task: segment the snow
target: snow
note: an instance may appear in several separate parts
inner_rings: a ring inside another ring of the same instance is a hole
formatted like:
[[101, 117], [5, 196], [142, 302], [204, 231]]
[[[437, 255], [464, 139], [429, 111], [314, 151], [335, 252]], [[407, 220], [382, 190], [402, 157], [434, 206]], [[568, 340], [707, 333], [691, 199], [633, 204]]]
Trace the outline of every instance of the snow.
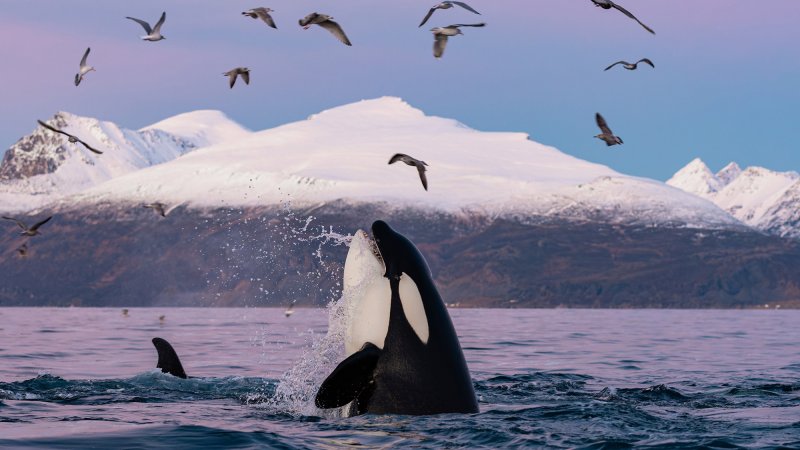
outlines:
[[681, 189], [687, 192], [701, 196], [716, 192], [723, 186], [720, 180], [715, 176], [704, 162], [700, 158], [696, 158], [688, 164], [674, 175], [671, 179], [667, 181], [667, 184]]
[[[477, 131], [451, 119], [428, 116], [398, 98], [386, 97], [335, 107], [301, 121], [254, 133], [232, 133], [221, 142], [194, 151], [169, 162], [117, 177], [63, 201], [73, 203], [161, 201], [167, 203], [184, 203], [197, 208], [224, 206], [262, 206], [289, 202], [295, 205], [315, 205], [339, 200], [352, 203], [385, 203], [401, 209], [409, 207], [454, 212], [474, 212], [496, 216], [541, 216], [583, 220], [596, 219], [649, 224], [675, 224], [697, 226], [739, 226], [738, 222], [712, 203], [656, 181], [622, 175], [605, 166], [581, 160], [533, 141], [524, 133]], [[393, 153], [407, 153], [428, 163], [429, 192], [424, 191], [414, 168], [401, 164], [387, 165]], [[206, 114], [202, 112], [177, 117], [151, 126], [185, 136], [191, 135], [191, 125]], [[206, 125], [218, 120], [211, 116]]]
[[8, 212], [23, 211], [42, 206], [67, 195], [80, 192], [114, 178], [172, 160], [199, 147], [245, 136], [248, 132], [216, 111], [200, 111], [195, 113], [183, 114], [136, 131], [120, 128], [114, 123], [62, 112], [57, 113], [51, 123], [65, 123], [61, 129], [79, 137], [98, 150], [103, 151], [102, 155], [91, 153], [81, 145], [69, 143], [66, 138], [38, 127], [31, 136], [41, 136], [40, 144], [30, 151], [19, 151], [11, 163], [23, 166], [37, 160], [46, 160], [58, 167], [54, 172], [0, 182], [0, 210]]
[[[760, 167], [749, 167], [743, 170], [735, 163], [731, 163], [721, 170], [709, 181], [705, 172], [697, 170], [697, 158], [674, 175], [667, 183], [710, 200], [743, 222], [755, 228], [783, 236], [800, 236], [800, 222], [796, 211], [800, 208], [800, 175], [793, 171], [779, 172]], [[717, 186], [717, 189], [705, 191], [697, 187], [705, 184]]]

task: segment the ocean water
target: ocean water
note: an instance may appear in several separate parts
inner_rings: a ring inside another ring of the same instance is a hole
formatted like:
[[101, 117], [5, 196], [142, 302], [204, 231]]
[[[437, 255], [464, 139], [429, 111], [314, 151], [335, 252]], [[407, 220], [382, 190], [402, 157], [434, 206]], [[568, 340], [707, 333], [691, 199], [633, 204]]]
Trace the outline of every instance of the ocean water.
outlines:
[[[451, 310], [479, 398], [480, 413], [467, 415], [335, 417], [312, 407], [315, 388], [342, 357], [335, 335], [328, 337], [329, 311], [321, 309], [298, 309], [288, 318], [278, 309], [200, 309], [136, 308], [124, 316], [119, 309], [0, 308], [0, 448], [280, 448], [517, 448], [536, 447], [597, 449], [644, 448], [800, 448], [800, 311], [546, 310]], [[181, 380], [154, 369], [157, 356], [150, 340], [158, 335], [174, 345], [191, 379]]]

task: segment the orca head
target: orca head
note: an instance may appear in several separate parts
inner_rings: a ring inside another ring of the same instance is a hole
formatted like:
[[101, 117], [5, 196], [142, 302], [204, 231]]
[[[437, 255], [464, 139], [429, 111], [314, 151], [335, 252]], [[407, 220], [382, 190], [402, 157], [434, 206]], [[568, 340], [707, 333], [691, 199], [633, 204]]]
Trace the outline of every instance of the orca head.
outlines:
[[385, 267], [384, 276], [390, 279], [400, 279], [403, 272], [415, 280], [420, 280], [431, 275], [426, 261], [414, 244], [407, 238], [394, 230], [384, 221], [378, 220], [373, 223], [372, 232], [379, 254]]

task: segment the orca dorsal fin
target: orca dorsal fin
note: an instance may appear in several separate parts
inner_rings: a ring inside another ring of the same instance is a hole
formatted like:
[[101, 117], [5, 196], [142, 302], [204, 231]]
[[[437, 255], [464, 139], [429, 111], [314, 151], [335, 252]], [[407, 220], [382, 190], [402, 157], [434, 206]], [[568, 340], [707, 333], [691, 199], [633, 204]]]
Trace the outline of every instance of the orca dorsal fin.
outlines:
[[164, 339], [156, 337], [151, 340], [158, 353], [158, 361], [156, 367], [161, 369], [163, 373], [168, 373], [174, 376], [185, 379], [188, 378], [184, 370], [177, 354], [171, 345]]
[[378, 347], [368, 341], [359, 351], [353, 354], [340, 363], [325, 380], [320, 387], [315, 398], [315, 406], [324, 409], [341, 407], [357, 399], [362, 403], [368, 401], [361, 395], [369, 388], [373, 378], [373, 373], [382, 352]]

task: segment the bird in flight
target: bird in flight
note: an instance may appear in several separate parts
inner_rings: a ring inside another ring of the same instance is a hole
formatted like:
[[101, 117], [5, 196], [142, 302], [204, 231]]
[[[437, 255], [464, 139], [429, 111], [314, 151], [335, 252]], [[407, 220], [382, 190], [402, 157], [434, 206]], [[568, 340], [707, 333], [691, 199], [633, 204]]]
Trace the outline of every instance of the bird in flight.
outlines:
[[36, 121], [43, 127], [51, 131], [67, 136], [70, 143], [79, 143], [83, 145], [86, 149], [97, 154], [103, 154], [103, 152], [96, 149], [91, 146], [82, 140], [71, 134], [63, 131], [52, 126], [40, 120]]
[[595, 136], [593, 136], [603, 141], [609, 146], [623, 144], [622, 138], [615, 136], [608, 126], [605, 120], [600, 113], [596, 113], [596, 122], [602, 133]]
[[449, 37], [464, 34], [458, 27], [484, 27], [486, 23], [479, 23], [477, 24], [456, 24], [443, 27], [436, 27], [431, 29], [434, 39], [433, 53], [435, 58], [441, 58], [444, 52]]
[[392, 164], [399, 161], [404, 163], [410, 166], [416, 167], [422, 184], [426, 192], [428, 188], [426, 173], [425, 175], [427, 163], [423, 161], [417, 159], [405, 154], [397, 153], [390, 158], [388, 164]]
[[327, 15], [314, 12], [299, 20], [299, 25], [306, 29], [315, 24], [327, 30], [343, 43], [348, 46], [352, 45], [350, 41], [339, 24], [333, 20], [333, 17]]
[[148, 22], [143, 21], [143, 20], [131, 17], [125, 17], [140, 24], [144, 29], [147, 35], [141, 37], [142, 40], [153, 42], [160, 41], [166, 38], [162, 35], [160, 30], [165, 20], [166, 14], [164, 11], [155, 26], [151, 28]]
[[625, 69], [630, 70], [636, 70], [639, 63], [645, 63], [649, 65], [653, 68], [655, 67], [651, 60], [647, 58], [643, 58], [638, 61], [634, 63], [629, 63], [625, 61], [620, 61], [613, 63], [603, 70], [607, 71], [618, 64], [622, 64]]
[[656, 34], [653, 30], [643, 23], [631, 13], [621, 6], [616, 4], [611, 0], [591, 0], [596, 7], [600, 7], [607, 10], [612, 8], [616, 9], [624, 14], [630, 18], [636, 21], [644, 28], [651, 33]]
[[430, 18], [435, 11], [441, 9], [449, 9], [455, 6], [459, 6], [475, 14], [481, 14], [467, 4], [463, 2], [457, 1], [444, 1], [437, 4], [432, 7], [423, 19], [419, 26], [422, 27]]
[[238, 67], [222, 74], [229, 77], [229, 84], [230, 88], [233, 88], [238, 76], [242, 76], [241, 77], [248, 86], [249, 84], [250, 76], [250, 69], [243, 67]]
[[269, 13], [275, 11], [271, 9], [263, 7], [257, 7], [241, 13], [254, 19], [259, 18], [271, 28], [278, 29], [273, 19]]
[[80, 62], [79, 68], [79, 72], [75, 76], [74, 82], [76, 87], [80, 84], [86, 74], [91, 71], [96, 71], [94, 67], [87, 65], [87, 58], [90, 52], [90, 48], [87, 48]]
[[31, 237], [40, 234], [38, 230], [39, 228], [50, 220], [51, 220], [53, 216], [48, 217], [45, 219], [40, 221], [29, 227], [28, 227], [21, 221], [15, 218], [10, 217], [6, 216], [2, 216], [2, 218], [7, 220], [14, 221], [22, 230], [19, 235], [22, 235]]

